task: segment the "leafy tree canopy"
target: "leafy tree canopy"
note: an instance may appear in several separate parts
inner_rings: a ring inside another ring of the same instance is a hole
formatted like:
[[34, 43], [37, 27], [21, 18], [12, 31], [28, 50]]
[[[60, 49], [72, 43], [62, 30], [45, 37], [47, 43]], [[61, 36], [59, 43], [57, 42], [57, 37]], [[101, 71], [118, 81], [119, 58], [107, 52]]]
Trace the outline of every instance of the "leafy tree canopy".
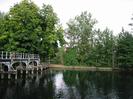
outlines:
[[64, 44], [63, 31], [62, 27], [59, 24], [59, 20], [56, 14], [53, 10], [52, 6], [44, 4], [42, 8], [41, 9], [35, 4], [29, 0], [23, 0], [23, 1], [17, 4], [10, 8], [10, 10], [3, 18], [3, 14], [1, 12], [0, 15], [0, 38], [1, 50], [10, 51], [24, 52], [31, 53], [38, 53], [43, 57], [47, 57], [54, 56], [58, 48], [58, 41], [60, 45], [63, 45]]

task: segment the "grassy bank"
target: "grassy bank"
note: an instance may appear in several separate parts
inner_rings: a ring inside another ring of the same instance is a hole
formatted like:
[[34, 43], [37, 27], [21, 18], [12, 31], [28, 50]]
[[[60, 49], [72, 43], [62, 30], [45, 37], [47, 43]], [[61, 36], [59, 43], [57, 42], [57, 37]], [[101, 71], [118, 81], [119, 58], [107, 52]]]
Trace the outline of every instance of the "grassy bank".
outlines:
[[50, 68], [62, 69], [71, 70], [81, 70], [94, 71], [113, 71], [113, 69], [109, 67], [94, 67], [80, 66], [66, 66], [58, 64], [50, 64], [49, 67]]

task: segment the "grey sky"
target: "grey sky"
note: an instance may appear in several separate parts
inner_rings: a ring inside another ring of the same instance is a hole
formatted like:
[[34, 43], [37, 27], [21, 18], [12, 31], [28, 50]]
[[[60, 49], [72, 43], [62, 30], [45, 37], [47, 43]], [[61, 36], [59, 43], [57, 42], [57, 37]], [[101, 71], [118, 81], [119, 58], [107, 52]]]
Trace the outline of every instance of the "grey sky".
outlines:
[[[114, 31], [114, 33], [118, 33], [120, 32], [122, 27], [123, 27], [128, 30], [130, 30], [128, 25], [131, 21], [130, 19], [133, 13], [133, 0], [31, 0], [33, 1], [39, 6], [41, 7], [43, 3], [52, 5], [55, 11], [60, 19], [60, 21], [65, 29], [66, 25], [66, 21], [67, 23], [70, 18], [74, 18], [74, 16], [78, 15], [83, 11], [87, 11], [91, 13], [92, 13], [93, 17], [94, 19], [95, 17], [98, 21], [98, 23], [96, 27], [103, 29], [107, 27]], [[10, 7], [14, 5], [14, 3], [22, 1], [20, 0], [0, 0], [0, 10], [6, 12], [8, 11]]]

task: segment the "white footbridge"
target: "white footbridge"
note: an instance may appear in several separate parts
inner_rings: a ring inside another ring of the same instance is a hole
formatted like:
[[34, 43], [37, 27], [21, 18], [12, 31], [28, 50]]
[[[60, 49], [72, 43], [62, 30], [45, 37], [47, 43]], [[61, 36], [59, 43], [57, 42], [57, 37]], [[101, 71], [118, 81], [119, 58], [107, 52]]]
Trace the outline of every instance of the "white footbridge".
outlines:
[[11, 52], [7, 52], [1, 51], [0, 54], [0, 71], [12, 71], [18, 69], [18, 68], [23, 69], [33, 69], [31, 68], [36, 67], [40, 66], [40, 59], [39, 54], [35, 54], [23, 53]]

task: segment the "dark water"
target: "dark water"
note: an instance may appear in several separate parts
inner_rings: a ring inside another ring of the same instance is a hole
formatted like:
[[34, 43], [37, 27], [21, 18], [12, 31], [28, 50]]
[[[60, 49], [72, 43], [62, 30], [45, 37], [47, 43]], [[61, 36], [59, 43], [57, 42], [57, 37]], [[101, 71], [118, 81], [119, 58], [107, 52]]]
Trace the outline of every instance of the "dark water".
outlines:
[[69, 71], [49, 70], [39, 75], [35, 75], [26, 79], [25, 78], [16, 80], [0, 80], [0, 99], [133, 99], [133, 74], [126, 73], [102, 72], [97, 72]]

